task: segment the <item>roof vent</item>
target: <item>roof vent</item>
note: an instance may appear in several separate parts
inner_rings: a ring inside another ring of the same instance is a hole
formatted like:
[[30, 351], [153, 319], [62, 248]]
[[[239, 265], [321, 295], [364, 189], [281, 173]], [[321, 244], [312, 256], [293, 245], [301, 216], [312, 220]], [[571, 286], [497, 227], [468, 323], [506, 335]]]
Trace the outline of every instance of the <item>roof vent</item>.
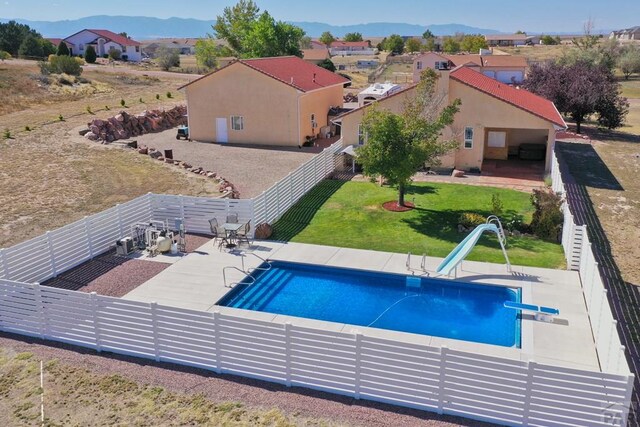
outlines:
[[313, 81], [315, 84], [316, 80], [316, 73], [313, 73]]

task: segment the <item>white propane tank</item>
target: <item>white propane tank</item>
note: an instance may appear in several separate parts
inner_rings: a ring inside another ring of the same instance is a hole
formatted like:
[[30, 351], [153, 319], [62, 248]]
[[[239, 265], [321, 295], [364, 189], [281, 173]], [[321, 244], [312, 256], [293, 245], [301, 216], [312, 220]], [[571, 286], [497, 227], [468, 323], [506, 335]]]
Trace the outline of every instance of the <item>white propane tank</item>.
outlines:
[[170, 251], [171, 247], [172, 240], [169, 238], [165, 236], [159, 236], [157, 239], [157, 244], [158, 252], [163, 253]]

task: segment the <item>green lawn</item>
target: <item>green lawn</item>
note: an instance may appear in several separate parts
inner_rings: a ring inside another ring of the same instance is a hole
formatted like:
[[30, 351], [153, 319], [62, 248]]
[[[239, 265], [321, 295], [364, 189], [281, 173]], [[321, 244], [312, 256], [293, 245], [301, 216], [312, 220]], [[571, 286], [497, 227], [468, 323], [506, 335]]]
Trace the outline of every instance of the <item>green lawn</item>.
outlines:
[[[415, 202], [416, 209], [403, 213], [388, 212], [381, 207], [382, 203], [396, 198], [396, 190], [386, 187], [380, 187], [374, 183], [332, 181], [328, 180], [321, 183], [304, 197], [275, 224], [273, 239], [296, 242], [404, 253], [411, 252], [418, 255], [425, 253], [430, 256], [445, 257], [464, 237], [457, 229], [458, 218], [462, 212], [476, 212], [484, 216], [490, 215], [492, 194], [499, 194], [504, 206], [504, 217], [520, 216], [529, 223], [533, 211], [528, 194], [511, 190], [452, 184], [421, 183], [412, 185], [406, 200]], [[527, 237], [508, 237], [508, 252], [512, 264], [553, 268], [562, 268], [565, 264], [561, 245]], [[470, 255], [469, 260], [505, 263], [496, 236], [484, 236]]]

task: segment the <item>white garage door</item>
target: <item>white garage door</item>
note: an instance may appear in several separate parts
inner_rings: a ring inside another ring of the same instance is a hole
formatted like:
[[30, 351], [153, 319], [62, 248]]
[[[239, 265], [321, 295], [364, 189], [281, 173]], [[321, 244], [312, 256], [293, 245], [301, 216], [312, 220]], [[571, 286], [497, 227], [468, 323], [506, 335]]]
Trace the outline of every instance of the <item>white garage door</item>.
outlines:
[[523, 71], [498, 71], [496, 75], [496, 79], [501, 82], [508, 84], [514, 83], [521, 83], [523, 80]]

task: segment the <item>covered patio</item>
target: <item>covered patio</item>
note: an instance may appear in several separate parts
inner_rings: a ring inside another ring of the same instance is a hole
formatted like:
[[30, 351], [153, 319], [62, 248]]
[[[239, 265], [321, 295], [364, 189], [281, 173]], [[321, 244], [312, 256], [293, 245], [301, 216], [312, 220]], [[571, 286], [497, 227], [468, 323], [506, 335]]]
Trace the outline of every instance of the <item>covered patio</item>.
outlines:
[[481, 170], [483, 174], [487, 174], [491, 176], [504, 176], [543, 180], [545, 172], [549, 172], [551, 165], [551, 156], [555, 139], [555, 130], [543, 129], [503, 128], [485, 128], [484, 133], [483, 158]]

